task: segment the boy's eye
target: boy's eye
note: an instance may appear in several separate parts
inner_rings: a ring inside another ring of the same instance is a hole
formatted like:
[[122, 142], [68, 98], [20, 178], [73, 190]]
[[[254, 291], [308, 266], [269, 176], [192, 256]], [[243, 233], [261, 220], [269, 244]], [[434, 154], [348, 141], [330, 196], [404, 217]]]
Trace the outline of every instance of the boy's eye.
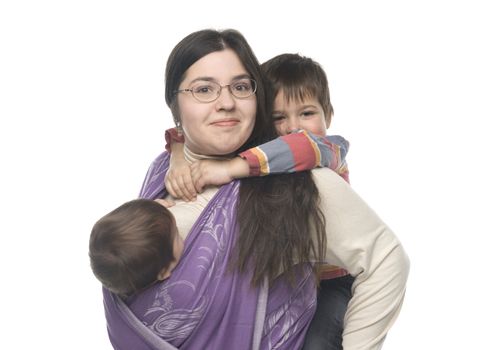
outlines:
[[272, 118], [274, 122], [281, 122], [285, 117], [282, 115], [273, 115]]
[[303, 117], [309, 117], [314, 115], [315, 114], [317, 113], [313, 111], [303, 111], [302, 114]]

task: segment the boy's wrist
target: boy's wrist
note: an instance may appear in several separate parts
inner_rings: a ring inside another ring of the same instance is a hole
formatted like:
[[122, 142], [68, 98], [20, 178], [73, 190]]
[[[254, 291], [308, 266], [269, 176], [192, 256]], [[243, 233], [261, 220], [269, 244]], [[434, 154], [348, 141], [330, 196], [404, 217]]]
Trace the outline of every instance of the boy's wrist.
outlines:
[[244, 159], [238, 156], [236, 156], [236, 157], [230, 160], [228, 165], [228, 170], [229, 176], [233, 179], [244, 178], [249, 176], [250, 174], [250, 168], [248, 162]]
[[171, 144], [171, 149], [170, 160], [173, 161], [180, 161], [185, 160], [184, 155], [184, 150], [183, 152], [184, 145], [183, 143], [179, 143], [175, 142]]

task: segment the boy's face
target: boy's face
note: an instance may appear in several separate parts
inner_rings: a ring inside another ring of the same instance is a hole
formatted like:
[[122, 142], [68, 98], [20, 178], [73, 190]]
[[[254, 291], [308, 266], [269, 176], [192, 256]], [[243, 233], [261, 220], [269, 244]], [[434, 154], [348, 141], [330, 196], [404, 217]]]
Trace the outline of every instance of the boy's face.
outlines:
[[322, 136], [326, 136], [326, 131], [329, 126], [331, 116], [327, 117], [328, 124], [326, 121], [323, 108], [315, 97], [307, 97], [300, 101], [292, 99], [288, 103], [282, 91], [280, 91], [277, 95], [274, 102], [274, 109], [272, 115], [275, 127], [280, 135], [285, 135], [299, 129], [303, 129], [316, 135]]

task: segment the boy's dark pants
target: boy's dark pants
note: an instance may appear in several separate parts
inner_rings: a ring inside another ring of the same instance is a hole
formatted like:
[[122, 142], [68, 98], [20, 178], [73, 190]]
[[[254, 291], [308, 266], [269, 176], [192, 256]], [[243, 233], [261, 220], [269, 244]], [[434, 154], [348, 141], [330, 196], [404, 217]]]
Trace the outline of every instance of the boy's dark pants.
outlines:
[[343, 322], [348, 303], [352, 295], [351, 289], [354, 279], [351, 275], [328, 280], [322, 280], [320, 283], [320, 288], [318, 292], [317, 309], [306, 335], [303, 350], [342, 350], [342, 342]]

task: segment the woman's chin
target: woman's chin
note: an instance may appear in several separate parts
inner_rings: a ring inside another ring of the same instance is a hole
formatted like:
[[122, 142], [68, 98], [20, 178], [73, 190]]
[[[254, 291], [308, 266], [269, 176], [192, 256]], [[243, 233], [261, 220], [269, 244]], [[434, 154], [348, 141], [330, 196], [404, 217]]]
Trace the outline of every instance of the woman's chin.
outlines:
[[233, 154], [236, 151], [244, 144], [247, 138], [243, 138], [226, 135], [217, 135], [217, 137], [214, 137], [212, 142], [204, 144], [204, 147], [200, 147], [201, 152], [198, 153], [204, 155], [221, 156], [225, 156]]
[[242, 144], [238, 145], [225, 145], [218, 147], [213, 147], [209, 155], [216, 156], [229, 156], [239, 149]]

